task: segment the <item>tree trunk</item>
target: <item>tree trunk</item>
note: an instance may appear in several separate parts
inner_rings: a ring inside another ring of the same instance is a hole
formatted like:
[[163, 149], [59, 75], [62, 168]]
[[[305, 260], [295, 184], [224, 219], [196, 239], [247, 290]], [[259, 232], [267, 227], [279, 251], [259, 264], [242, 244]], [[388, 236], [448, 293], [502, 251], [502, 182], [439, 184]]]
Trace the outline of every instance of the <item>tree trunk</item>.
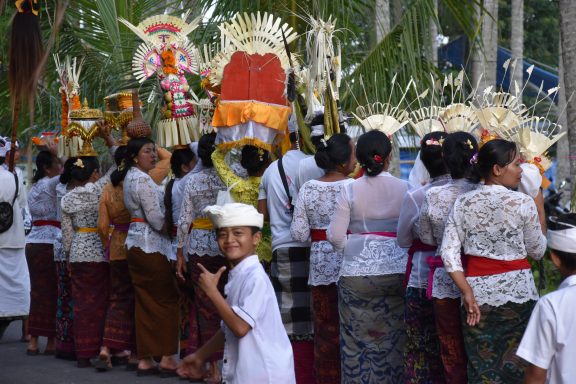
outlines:
[[376, 45], [389, 33], [391, 28], [390, 11], [390, 0], [376, 0], [375, 13], [375, 17]]
[[[498, 0], [483, 0], [484, 10], [478, 10], [477, 14], [481, 23], [480, 37], [482, 46], [478, 44], [474, 47], [474, 52], [472, 62], [472, 71], [473, 87], [478, 85], [477, 92], [480, 96], [485, 88], [496, 85], [496, 75], [498, 36], [497, 22], [498, 20]], [[481, 52], [480, 48], [484, 49]]]
[[[576, 8], [572, 0], [559, 0], [561, 43], [562, 51], [563, 77], [566, 95], [569, 98], [576, 90]], [[566, 126], [568, 133], [570, 172], [573, 185], [573, 203], [576, 196], [576, 189], [573, 184], [576, 184], [576, 104], [572, 102], [567, 104], [566, 115], [567, 117]], [[572, 211], [576, 211], [576, 203], [572, 205]]]
[[[554, 187], [558, 188], [560, 182], [570, 176], [569, 149], [567, 140], [561, 139], [556, 143], [556, 154], [557, 166], [554, 181]], [[560, 87], [558, 95], [558, 111], [565, 111], [566, 107], [566, 95], [564, 81], [563, 79], [564, 75], [562, 60], [562, 50], [561, 43], [559, 43], [559, 67], [558, 65], [559, 82], [558, 86]], [[562, 127], [567, 128], [567, 121], [565, 112], [558, 115], [558, 122]], [[564, 205], [569, 200], [570, 196], [564, 196], [563, 200], [560, 204]]]
[[[524, 33], [523, 22], [524, 24], [524, 0], [512, 0], [511, 5], [511, 31], [510, 44], [513, 59], [516, 59], [516, 67], [513, 73], [513, 78], [511, 78], [510, 90], [515, 90], [514, 83], [518, 84], [518, 89], [522, 89], [524, 71], [523, 70], [523, 55]], [[516, 95], [521, 100], [522, 95]]]
[[[436, 23], [433, 19], [430, 22], [431, 51], [431, 60], [434, 66], [438, 67], [438, 44], [437, 40], [438, 32], [438, 28]], [[438, 14], [438, 0], [434, 0], [434, 6], [436, 18]]]

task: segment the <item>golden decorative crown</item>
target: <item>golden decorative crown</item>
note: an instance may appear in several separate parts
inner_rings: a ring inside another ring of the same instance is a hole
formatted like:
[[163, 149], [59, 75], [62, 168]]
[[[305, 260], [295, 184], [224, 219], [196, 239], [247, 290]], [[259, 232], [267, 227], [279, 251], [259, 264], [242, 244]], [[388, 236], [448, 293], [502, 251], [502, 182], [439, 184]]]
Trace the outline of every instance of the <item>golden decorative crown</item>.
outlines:
[[81, 109], [71, 111], [69, 115], [70, 119], [76, 120], [85, 119], [99, 119], [103, 117], [102, 110], [98, 109], [89, 108], [87, 99], [85, 98]]

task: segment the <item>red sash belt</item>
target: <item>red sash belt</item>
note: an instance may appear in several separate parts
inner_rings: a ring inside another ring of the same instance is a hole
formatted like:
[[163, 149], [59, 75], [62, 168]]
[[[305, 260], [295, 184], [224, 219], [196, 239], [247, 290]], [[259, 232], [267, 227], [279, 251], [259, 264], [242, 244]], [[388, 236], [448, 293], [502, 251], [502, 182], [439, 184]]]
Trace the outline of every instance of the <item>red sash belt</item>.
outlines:
[[467, 267], [465, 269], [465, 276], [470, 277], [484, 276], [500, 274], [517, 270], [531, 269], [531, 265], [526, 258], [508, 261], [492, 259], [484, 257], [469, 255], [467, 255], [468, 259]]
[[393, 237], [393, 238], [397, 237], [397, 233], [395, 232], [364, 232], [359, 234], [364, 235], [373, 235], [389, 237]]
[[417, 252], [428, 252], [435, 251], [437, 247], [432, 245], [430, 245], [423, 243], [418, 239], [415, 239], [412, 244], [408, 251], [408, 258], [404, 280], [404, 289], [406, 289], [412, 269], [413, 256]]
[[142, 218], [134, 217], [135, 218], [131, 218], [131, 223], [146, 223], [146, 220]]
[[59, 221], [53, 220], [36, 220], [32, 221], [32, 223], [33, 226], [53, 226], [59, 228], [61, 228], [61, 224]]
[[327, 241], [327, 233], [325, 229], [311, 229], [310, 232], [311, 240], [312, 242]]
[[428, 299], [432, 299], [433, 275], [434, 277], [435, 270], [438, 268], [443, 268], [444, 266], [443, 262], [440, 256], [428, 256], [427, 255], [426, 260], [427, 263], [430, 268], [428, 275], [428, 279], [427, 288], [426, 294]]

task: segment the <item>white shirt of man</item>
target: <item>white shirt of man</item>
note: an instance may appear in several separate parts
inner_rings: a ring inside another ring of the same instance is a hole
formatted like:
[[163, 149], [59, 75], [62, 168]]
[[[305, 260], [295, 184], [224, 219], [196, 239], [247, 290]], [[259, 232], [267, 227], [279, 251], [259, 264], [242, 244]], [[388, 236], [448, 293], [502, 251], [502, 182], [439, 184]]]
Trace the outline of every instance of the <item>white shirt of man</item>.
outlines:
[[222, 327], [225, 337], [225, 341], [222, 372], [223, 383], [232, 384], [256, 383], [261, 384], [296, 384], [292, 348], [281, 319], [277, 301], [271, 282], [258, 260], [258, 256], [252, 255], [243, 260], [230, 271], [228, 282], [225, 287], [226, 299], [232, 310], [253, 328], [242, 338], [237, 338], [223, 322]]
[[[290, 229], [292, 218], [292, 214], [289, 209], [288, 199], [285, 190], [278, 168], [278, 161], [275, 161], [267, 168], [262, 177], [260, 185], [259, 196], [259, 200], [267, 199], [267, 205], [272, 235], [272, 247], [273, 251], [279, 248], [296, 247], [310, 247], [310, 242], [297, 242], [292, 239]], [[308, 156], [299, 150], [290, 150], [283, 155], [282, 159], [282, 163], [286, 177], [289, 191], [292, 198], [292, 205], [296, 204], [298, 194], [299, 172], [299, 162]]]
[[563, 281], [558, 290], [540, 298], [532, 314], [528, 325], [516, 354], [535, 366], [548, 370], [546, 383], [555, 384], [574, 383], [576, 376], [576, 318], [573, 311], [576, 306], [576, 274], [568, 277]]

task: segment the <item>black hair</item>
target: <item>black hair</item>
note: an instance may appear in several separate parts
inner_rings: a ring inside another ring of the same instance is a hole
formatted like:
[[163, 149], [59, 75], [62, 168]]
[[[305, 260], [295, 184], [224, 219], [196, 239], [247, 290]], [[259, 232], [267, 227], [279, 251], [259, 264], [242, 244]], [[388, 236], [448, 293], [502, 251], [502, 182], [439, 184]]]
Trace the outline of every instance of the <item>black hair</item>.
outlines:
[[0, 165], [3, 165], [5, 163], [5, 159], [7, 158], [4, 157], [0, 157]]
[[[82, 183], [86, 182], [96, 170], [99, 170], [99, 162], [97, 157], [93, 156], [84, 156], [76, 158], [77, 159], [72, 165], [70, 172], [70, 179]], [[81, 166], [79, 163], [81, 160]]]
[[442, 155], [444, 163], [453, 179], [458, 179], [465, 178], [474, 179], [473, 166], [473, 157], [478, 151], [478, 145], [476, 139], [470, 134], [466, 132], [460, 131], [448, 134], [442, 145]]
[[[570, 229], [576, 226], [576, 213], [568, 213], [559, 216], [553, 221], [549, 221], [548, 230], [561, 230]], [[560, 259], [562, 266], [568, 271], [576, 271], [576, 253], [567, 252], [558, 250], [551, 248], [555, 255]]]
[[240, 163], [243, 168], [245, 168], [250, 176], [255, 176], [264, 169], [269, 162], [270, 156], [269, 151], [250, 145], [245, 145], [241, 151], [241, 158]]
[[392, 150], [392, 146], [390, 140], [383, 132], [376, 130], [372, 130], [361, 135], [358, 139], [356, 147], [356, 155], [357, 159], [367, 176], [375, 176], [379, 174], [384, 170], [386, 163], [386, 159], [390, 154]]
[[[252, 226], [248, 226], [251, 230], [251, 234], [254, 235], [259, 232], [262, 232], [262, 229], [258, 228], [260, 227]], [[216, 228], [215, 231], [217, 234], [220, 228]]]
[[511, 163], [515, 158], [518, 152], [516, 144], [513, 142], [501, 139], [495, 139], [484, 144], [478, 153], [477, 162], [474, 168], [475, 174], [477, 179], [487, 179], [491, 177], [494, 165], [504, 167]]
[[173, 206], [172, 193], [173, 185], [175, 181], [175, 178], [180, 178], [184, 176], [182, 173], [182, 166], [188, 164], [194, 160], [195, 156], [194, 152], [190, 148], [186, 147], [187, 148], [176, 149], [172, 154], [170, 161], [171, 169], [174, 176], [166, 185], [164, 197], [165, 213], [165, 223], [169, 238], [173, 237], [172, 229], [174, 225], [174, 219], [172, 213]]
[[121, 165], [122, 159], [123, 161], [125, 157], [127, 152], [127, 147], [126, 145], [122, 145], [117, 148], [114, 154], [114, 161], [117, 167]]
[[144, 145], [149, 144], [154, 144], [153, 140], [147, 137], [141, 137], [139, 138], [133, 138], [129, 140], [123, 151], [125, 150], [124, 155], [120, 162], [123, 165], [118, 165], [118, 168], [111, 173], [110, 177], [111, 181], [114, 186], [118, 186], [124, 179], [128, 171], [131, 167], [135, 165], [135, 158]]
[[198, 142], [198, 146], [197, 150], [198, 156], [201, 160], [204, 167], [212, 167], [213, 165], [211, 156], [215, 149], [215, 145], [216, 133], [212, 131], [211, 133], [205, 134], [200, 138]]
[[59, 182], [63, 184], [68, 184], [71, 180], [71, 173], [73, 166], [74, 163], [77, 159], [77, 157], [69, 157], [65, 162], [63, 166], [63, 170], [59, 178]]
[[[448, 134], [440, 131], [427, 133], [421, 140], [420, 158], [431, 178], [439, 177], [449, 172], [448, 171], [443, 159], [442, 152], [442, 145]], [[431, 145], [427, 143], [431, 141]]]
[[52, 168], [55, 162], [59, 162], [58, 158], [48, 151], [41, 151], [37, 154], [35, 164], [36, 162], [36, 169], [33, 176], [32, 182], [35, 183], [46, 176], [46, 170]]
[[318, 167], [324, 169], [325, 171], [334, 170], [340, 164], [347, 163], [350, 159], [352, 153], [352, 149], [350, 145], [351, 140], [349, 136], [345, 134], [340, 133], [332, 135], [327, 141], [322, 141], [317, 148], [314, 158]]
[[298, 140], [298, 134], [297, 136], [296, 132], [290, 132], [289, 135], [289, 139], [291, 143], [296, 143]]

